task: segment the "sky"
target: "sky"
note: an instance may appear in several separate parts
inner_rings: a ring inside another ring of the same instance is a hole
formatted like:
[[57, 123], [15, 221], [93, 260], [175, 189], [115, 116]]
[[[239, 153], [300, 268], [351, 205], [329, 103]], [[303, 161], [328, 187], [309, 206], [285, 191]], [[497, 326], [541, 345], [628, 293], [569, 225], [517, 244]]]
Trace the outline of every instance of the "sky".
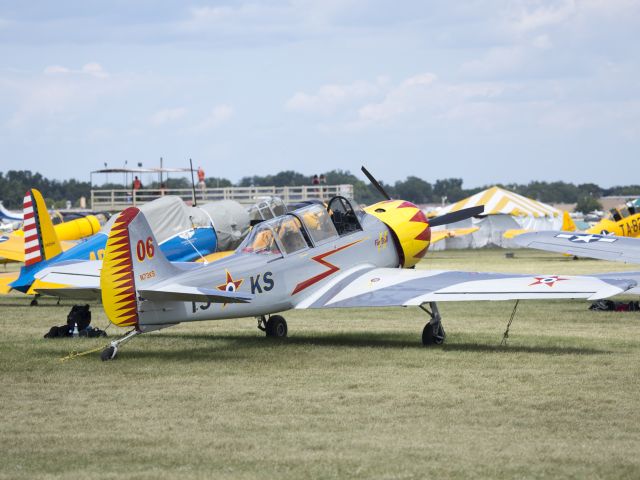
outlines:
[[536, 180], [560, 180], [577, 183], [592, 182], [605, 186], [640, 183], [637, 158], [640, 148], [640, 0], [574, 0], [540, 1], [501, 0], [439, 1], [328, 0], [254, 1], [115, 0], [43, 1], [16, 2], [0, 0], [0, 171], [30, 169], [51, 178], [88, 180], [90, 170], [128, 165], [158, 166], [160, 156], [168, 167], [187, 167], [189, 157], [208, 174], [238, 181], [242, 176], [271, 174], [288, 168], [310, 175], [338, 168], [357, 173], [363, 164], [387, 184], [414, 175], [429, 181], [450, 177], [463, 178], [465, 187]]

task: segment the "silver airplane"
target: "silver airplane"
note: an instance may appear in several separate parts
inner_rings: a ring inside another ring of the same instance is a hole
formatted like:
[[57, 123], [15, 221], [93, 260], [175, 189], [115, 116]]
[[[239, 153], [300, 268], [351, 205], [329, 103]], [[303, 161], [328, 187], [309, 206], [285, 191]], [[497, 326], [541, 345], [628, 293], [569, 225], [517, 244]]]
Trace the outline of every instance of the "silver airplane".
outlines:
[[[520, 246], [529, 248], [604, 260], [621, 262], [631, 264], [640, 264], [640, 238], [559, 231], [538, 231], [519, 235], [514, 239]], [[594, 275], [598, 277], [616, 278], [630, 280], [640, 283], [640, 271], [625, 271], [623, 272], [614, 272]], [[640, 287], [637, 286], [625, 292], [631, 294], [640, 294]]]
[[430, 316], [421, 336], [424, 345], [441, 344], [446, 337], [436, 303], [440, 301], [457, 301], [570, 298], [600, 299], [626, 291], [637, 284], [634, 280], [600, 278], [586, 276], [526, 275], [413, 269], [429, 248], [431, 227], [481, 213], [482, 209], [446, 215], [428, 220], [420, 209], [411, 203], [400, 200], [385, 200], [361, 210], [339, 195], [330, 200], [327, 205], [313, 204], [257, 224], [233, 255], [206, 265], [169, 262], [163, 255], [143, 214], [134, 206], [122, 212], [114, 223], [108, 239], [100, 275], [100, 288], [104, 309], [110, 321], [117, 326], [131, 328], [130, 332], [110, 344], [101, 354], [103, 360], [114, 359], [121, 345], [140, 334], [164, 328], [183, 322], [250, 317], [257, 317], [259, 327], [270, 337], [287, 337], [287, 323], [279, 313], [292, 309], [407, 306], [418, 306]]

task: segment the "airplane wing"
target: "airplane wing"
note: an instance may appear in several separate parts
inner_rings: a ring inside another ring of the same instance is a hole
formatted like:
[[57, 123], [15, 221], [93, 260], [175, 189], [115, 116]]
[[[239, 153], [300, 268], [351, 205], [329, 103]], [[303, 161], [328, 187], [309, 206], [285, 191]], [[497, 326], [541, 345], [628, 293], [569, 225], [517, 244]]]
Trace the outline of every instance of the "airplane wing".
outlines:
[[480, 229], [477, 227], [471, 227], [469, 228], [450, 229], [436, 230], [431, 230], [431, 244], [435, 243], [444, 239], [458, 237], [470, 234]]
[[515, 238], [516, 243], [524, 247], [561, 253], [566, 253], [578, 256], [629, 263], [640, 263], [640, 239], [603, 235], [553, 231], [540, 231], [521, 235]]
[[582, 298], [591, 300], [609, 297], [626, 291], [638, 285], [635, 279], [627, 278], [600, 278], [592, 276], [546, 275], [526, 275], [435, 270], [408, 270], [388, 268], [365, 268], [342, 275], [319, 291], [298, 303], [295, 307], [300, 309], [315, 308], [373, 307], [421, 305], [426, 302], [531, 299], [551, 299]]
[[46, 285], [39, 285], [38, 288], [31, 289], [28, 293], [33, 294], [37, 293], [39, 294], [68, 299], [88, 301], [100, 300], [101, 296], [101, 292], [99, 288], [93, 288], [89, 287], [81, 288], [59, 287], [50, 287]]
[[532, 230], [524, 229], [509, 229], [511, 230], [506, 230], [503, 234], [503, 238], [510, 239], [512, 239], [518, 236], [531, 231]]
[[19, 276], [19, 272], [4, 272], [0, 274], [0, 294], [8, 294], [11, 290], [10, 284], [14, 282]]

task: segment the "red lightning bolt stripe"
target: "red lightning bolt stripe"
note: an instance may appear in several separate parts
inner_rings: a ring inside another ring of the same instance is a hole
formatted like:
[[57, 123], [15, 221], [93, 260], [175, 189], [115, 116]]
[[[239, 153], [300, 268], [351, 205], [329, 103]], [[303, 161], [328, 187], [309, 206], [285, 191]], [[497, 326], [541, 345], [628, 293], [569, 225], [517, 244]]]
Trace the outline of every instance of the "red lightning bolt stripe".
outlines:
[[324, 258], [350, 247], [360, 242], [360, 240], [347, 244], [333, 250], [328, 251], [313, 257], [311, 259], [328, 268], [329, 269], [297, 284], [292, 293], [294, 295], [318, 282], [336, 272], [340, 270], [340, 268], [324, 260]]

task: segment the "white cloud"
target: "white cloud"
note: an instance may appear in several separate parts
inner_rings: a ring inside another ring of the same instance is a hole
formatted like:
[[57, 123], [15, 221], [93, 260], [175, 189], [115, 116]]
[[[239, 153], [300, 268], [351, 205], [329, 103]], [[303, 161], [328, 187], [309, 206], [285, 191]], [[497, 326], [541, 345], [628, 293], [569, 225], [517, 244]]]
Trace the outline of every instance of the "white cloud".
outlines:
[[466, 75], [479, 76], [498, 76], [508, 74], [516, 71], [525, 64], [526, 56], [526, 52], [524, 48], [519, 46], [512, 46], [508, 47], [498, 47], [489, 49], [483, 54], [479, 58], [463, 63], [461, 67], [461, 72]]
[[61, 65], [53, 65], [45, 67], [43, 73], [46, 75], [64, 75], [68, 74], [85, 75], [91, 76], [99, 78], [104, 78], [108, 77], [108, 74], [100, 64], [96, 62], [91, 62], [84, 65], [79, 69], [75, 70]]
[[437, 78], [434, 73], [424, 73], [406, 79], [398, 86], [389, 90], [384, 99], [380, 102], [367, 104], [359, 109], [358, 114], [359, 121], [367, 123], [383, 122], [408, 112], [414, 111], [418, 107], [417, 100], [424, 100], [425, 95], [429, 95], [431, 87]]
[[100, 64], [96, 62], [91, 62], [86, 64], [82, 67], [81, 72], [92, 76], [100, 78], [104, 78], [108, 76], [108, 75]]
[[99, 63], [91, 62], [78, 69], [72, 69], [62, 65], [51, 65], [44, 68], [41, 74], [28, 74], [24, 72], [13, 72], [2, 79], [4, 84], [3, 89], [13, 105], [12, 111], [8, 116], [7, 126], [13, 128], [24, 128], [37, 124], [41, 126], [48, 125], [55, 129], [66, 123], [76, 121], [83, 113], [91, 110], [99, 100], [120, 94], [130, 88], [130, 79], [125, 76], [109, 77]]
[[552, 48], [553, 45], [548, 35], [546, 34], [536, 36], [532, 41], [532, 45], [536, 48], [541, 49], [547, 49]]
[[543, 5], [531, 10], [522, 8], [514, 20], [512, 26], [517, 32], [524, 33], [541, 29], [563, 23], [571, 18], [576, 12], [576, 5], [574, 0], [565, 0], [559, 4], [553, 5]]
[[383, 122], [408, 112], [414, 111], [418, 107], [417, 98], [424, 100], [425, 96], [430, 94], [430, 88], [437, 79], [436, 75], [432, 73], [424, 73], [409, 78], [405, 80], [399, 85], [389, 90], [384, 99], [380, 102], [367, 104], [359, 109], [358, 114], [358, 120], [365, 122]]
[[321, 86], [315, 94], [300, 92], [295, 93], [285, 104], [285, 108], [289, 111], [314, 113], [327, 115], [333, 113], [340, 108], [354, 102], [374, 96], [380, 93], [382, 87], [386, 82], [385, 77], [381, 77], [374, 83], [358, 81], [353, 83], [344, 85], [336, 84], [329, 84]]
[[204, 131], [213, 129], [218, 127], [232, 118], [234, 114], [234, 110], [232, 106], [224, 104], [222, 104], [214, 107], [211, 111], [202, 121], [196, 128], [197, 131]]
[[164, 125], [168, 123], [172, 123], [181, 119], [187, 114], [187, 109], [183, 107], [179, 107], [175, 108], [163, 109], [156, 112], [150, 117], [150, 123], [155, 126], [160, 126]]
[[65, 67], [58, 65], [51, 65], [53, 66], [48, 66], [44, 69], [43, 73], [47, 75], [66, 74], [71, 73], [71, 70]]
[[187, 19], [178, 23], [174, 27], [178, 33], [193, 35], [212, 35], [218, 38], [227, 35], [243, 34], [247, 36], [257, 33], [267, 33], [277, 31], [287, 31], [295, 28], [295, 23], [291, 17], [291, 9], [286, 7], [261, 5], [262, 4], [244, 4], [236, 7], [226, 6], [209, 6], [189, 8], [189, 15]]
[[389, 90], [382, 101], [365, 105], [358, 110], [357, 121], [351, 125], [359, 127], [390, 122], [407, 115], [418, 114], [424, 121], [457, 120], [472, 121], [481, 124], [486, 124], [492, 113], [499, 109], [493, 104], [503, 93], [506, 87], [497, 83], [472, 83], [454, 84], [441, 81], [434, 73], [423, 73], [408, 78]]
[[[498, 82], [480, 82], [452, 83], [441, 80], [433, 72], [424, 72], [407, 78], [395, 84], [390, 83], [385, 77], [373, 82], [356, 82], [346, 85], [326, 85], [320, 88], [316, 94], [297, 93], [288, 100], [286, 107], [289, 111], [319, 113], [330, 119], [335, 127], [349, 129], [361, 129], [378, 125], [386, 125], [396, 122], [400, 124], [411, 124], [428, 122], [457, 121], [470, 122], [485, 127], [493, 125], [494, 121], [488, 119], [492, 116], [503, 117], [504, 107], [497, 104], [508, 89], [505, 84]], [[332, 129], [331, 125], [325, 121], [320, 127], [324, 132]]]

